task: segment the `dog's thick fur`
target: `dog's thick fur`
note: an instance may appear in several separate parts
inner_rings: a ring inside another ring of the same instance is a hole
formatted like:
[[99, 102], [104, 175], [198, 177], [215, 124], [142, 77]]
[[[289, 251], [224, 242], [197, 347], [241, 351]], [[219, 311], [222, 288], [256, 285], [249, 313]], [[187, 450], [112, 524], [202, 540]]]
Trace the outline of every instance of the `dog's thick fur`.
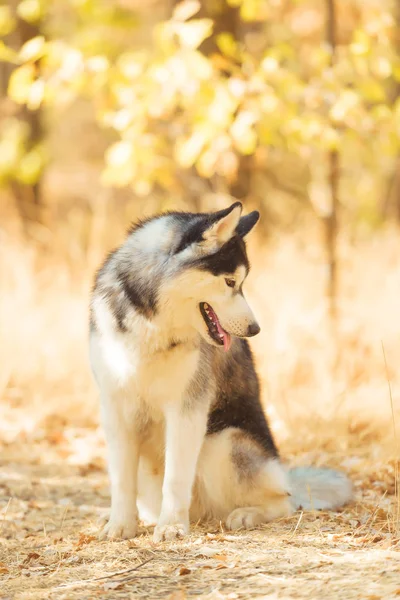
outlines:
[[339, 507], [351, 498], [351, 484], [344, 475], [327, 469], [298, 469], [287, 471], [282, 464], [260, 402], [259, 384], [248, 342], [244, 338], [258, 333], [259, 328], [241, 290], [249, 269], [244, 239], [259, 219], [257, 211], [241, 217], [242, 205], [236, 203], [224, 210], [209, 214], [166, 213], [140, 223], [131, 230], [124, 244], [109, 256], [98, 273], [92, 296], [90, 338], [91, 364], [100, 391], [102, 420], [107, 439], [112, 501], [110, 518], [102, 534], [109, 537], [131, 537], [136, 536], [138, 517], [156, 524], [154, 535], [156, 541], [180, 537], [189, 532], [189, 520], [223, 519], [229, 529], [253, 527], [275, 518], [288, 515], [298, 507], [329, 508]]

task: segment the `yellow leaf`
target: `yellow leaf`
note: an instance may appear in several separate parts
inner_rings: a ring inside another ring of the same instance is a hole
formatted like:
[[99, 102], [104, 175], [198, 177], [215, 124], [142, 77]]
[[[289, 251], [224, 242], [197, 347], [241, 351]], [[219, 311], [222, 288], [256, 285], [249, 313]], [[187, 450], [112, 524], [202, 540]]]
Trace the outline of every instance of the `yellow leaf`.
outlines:
[[36, 182], [39, 178], [41, 172], [44, 165], [44, 155], [40, 148], [35, 148], [23, 156], [20, 161], [18, 166], [17, 175], [18, 179], [26, 185], [30, 185]]
[[237, 42], [234, 37], [231, 33], [224, 32], [220, 34], [216, 37], [216, 41], [219, 49], [224, 55], [230, 58], [235, 58], [238, 54], [238, 46]]
[[338, 122], [344, 120], [347, 114], [359, 104], [359, 98], [356, 92], [349, 90], [345, 90], [341, 92], [337, 100], [330, 110], [330, 115], [333, 120]]
[[136, 173], [137, 164], [134, 158], [133, 145], [127, 141], [121, 141], [112, 145], [106, 152], [106, 167], [102, 174], [102, 182], [106, 185], [114, 185], [122, 187], [129, 184], [133, 179]]
[[352, 53], [358, 56], [363, 56], [369, 53], [370, 47], [370, 38], [366, 32], [362, 30], [355, 30], [352, 43], [350, 44], [350, 48]]
[[240, 12], [241, 18], [245, 21], [261, 21], [266, 20], [269, 14], [269, 8], [268, 3], [263, 0], [246, 0], [241, 3]]
[[27, 100], [27, 107], [31, 110], [37, 110], [40, 106], [44, 98], [45, 92], [45, 85], [43, 79], [39, 79], [34, 81], [31, 86], [29, 92]]
[[5, 36], [12, 32], [16, 24], [16, 22], [12, 15], [11, 10], [9, 6], [0, 6], [0, 36]]
[[273, 73], [277, 72], [279, 68], [279, 64], [277, 59], [275, 57], [271, 56], [267, 56], [262, 60], [261, 65], [262, 70], [266, 73]]
[[109, 67], [109, 62], [107, 57], [101, 55], [97, 55], [87, 59], [86, 65], [89, 70], [94, 73], [103, 73], [107, 71]]
[[187, 22], [177, 24], [176, 32], [183, 47], [195, 49], [198, 48], [205, 39], [210, 36], [213, 28], [213, 21], [210, 19], [197, 19]]
[[[239, 160], [237, 154], [232, 151], [228, 150], [222, 154], [218, 162], [218, 173], [227, 178], [228, 182], [232, 182], [236, 178], [238, 170], [239, 164]], [[219, 560], [221, 560], [222, 555], [219, 555]]]
[[173, 19], [179, 21], [185, 21], [189, 19], [195, 15], [199, 11], [201, 6], [199, 0], [185, 0], [177, 4], [173, 12]]
[[361, 92], [365, 99], [371, 102], [384, 102], [386, 98], [385, 88], [375, 79], [371, 78], [364, 81], [359, 84], [359, 88]]
[[211, 177], [215, 172], [216, 163], [218, 158], [215, 151], [211, 150], [207, 150], [201, 155], [196, 163], [196, 167], [198, 172], [202, 177], [207, 178]]
[[7, 46], [6, 46], [2, 40], [0, 40], [0, 61], [8, 62], [13, 63], [17, 63], [18, 61], [18, 54], [13, 50]]
[[19, 67], [13, 71], [10, 77], [8, 88], [8, 94], [16, 103], [21, 104], [26, 103], [29, 97], [30, 88], [34, 81], [35, 77], [35, 67], [31, 64], [26, 64]]
[[323, 130], [322, 135], [322, 137], [323, 141], [327, 148], [331, 150], [335, 150], [338, 149], [340, 141], [340, 137], [338, 132], [336, 130], [331, 127], [327, 127]]
[[380, 77], [384, 79], [390, 76], [392, 72], [392, 65], [389, 59], [383, 56], [379, 56], [371, 60], [371, 66], [372, 70], [376, 73], [378, 77]]
[[396, 132], [400, 140], [400, 100], [399, 98], [396, 102], [393, 115], [394, 115], [394, 123]]
[[138, 180], [133, 183], [133, 187], [135, 194], [141, 197], [145, 197], [151, 193], [153, 187], [153, 183], [150, 181], [145, 179], [142, 179]]
[[247, 131], [243, 132], [241, 136], [234, 139], [235, 146], [240, 153], [244, 155], [251, 155], [255, 150], [257, 142], [257, 136], [256, 132], [252, 129], [248, 129]]
[[232, 116], [238, 105], [238, 99], [234, 97], [224, 85], [219, 85], [214, 92], [214, 98], [207, 111], [209, 120], [220, 129], [228, 127], [231, 124]]
[[142, 56], [140, 54], [132, 52], [125, 52], [118, 58], [118, 67], [123, 75], [128, 79], [134, 79], [140, 75], [143, 71], [144, 63]]
[[18, 4], [17, 11], [20, 18], [30, 23], [34, 23], [40, 20], [43, 15], [43, 7], [40, 0], [23, 0]]
[[205, 56], [199, 51], [195, 50], [191, 52], [186, 54], [186, 64], [191, 73], [192, 73], [200, 80], [207, 80], [211, 78], [213, 71], [211, 63], [209, 59]]
[[230, 129], [233, 141], [236, 148], [241, 154], [248, 155], [252, 154], [255, 150], [257, 142], [257, 135], [253, 127], [256, 119], [254, 114], [248, 111], [241, 111], [236, 118]]
[[27, 41], [21, 48], [19, 54], [21, 61], [29, 61], [36, 60], [43, 56], [45, 50], [46, 44], [44, 36], [36, 36]]
[[114, 167], [120, 166], [126, 164], [131, 159], [133, 154], [133, 150], [132, 146], [129, 142], [125, 141], [121, 141], [112, 145], [108, 150], [106, 154], [107, 163], [111, 166]]
[[178, 141], [175, 152], [176, 158], [180, 165], [185, 168], [191, 167], [196, 161], [204, 147], [207, 141], [207, 137], [204, 131], [198, 130], [193, 132], [189, 138]]

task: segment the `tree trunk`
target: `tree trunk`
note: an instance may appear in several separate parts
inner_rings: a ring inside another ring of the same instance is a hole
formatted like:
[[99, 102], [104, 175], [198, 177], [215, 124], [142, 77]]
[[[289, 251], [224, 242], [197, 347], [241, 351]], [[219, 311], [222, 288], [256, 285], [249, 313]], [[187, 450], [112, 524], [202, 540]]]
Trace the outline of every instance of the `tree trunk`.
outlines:
[[[31, 225], [42, 220], [42, 209], [41, 182], [40, 179], [32, 185], [26, 185], [17, 181], [13, 181], [11, 185], [22, 221], [25, 233], [30, 236], [31, 230]], [[43, 130], [41, 109], [31, 110], [24, 106], [18, 108], [16, 117], [28, 124], [29, 130], [29, 138], [27, 144], [28, 151], [37, 145], [43, 138], [44, 134]], [[33, 25], [17, 17], [17, 25], [15, 30], [10, 37], [10, 46], [17, 50], [26, 42], [36, 36], [40, 35], [42, 23], [38, 22]], [[2, 73], [2, 86], [6, 91], [12, 69], [4, 69]]]
[[[333, 320], [336, 320], [337, 314], [337, 248], [339, 200], [338, 196], [340, 176], [340, 158], [337, 150], [331, 150], [328, 155], [328, 175], [331, 197], [331, 203], [330, 212], [326, 219], [326, 246], [328, 257], [329, 273], [328, 290], [330, 314]], [[336, 43], [336, 11], [335, 0], [326, 0], [327, 16], [327, 41], [331, 50], [331, 66], [333, 66], [335, 61]]]

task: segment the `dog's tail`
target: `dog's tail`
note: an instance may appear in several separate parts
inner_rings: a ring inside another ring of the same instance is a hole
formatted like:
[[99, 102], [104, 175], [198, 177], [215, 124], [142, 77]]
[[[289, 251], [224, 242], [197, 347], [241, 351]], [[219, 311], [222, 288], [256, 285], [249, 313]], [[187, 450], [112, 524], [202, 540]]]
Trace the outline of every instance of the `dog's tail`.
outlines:
[[289, 478], [291, 486], [292, 499], [292, 503], [295, 510], [300, 509], [323, 510], [339, 508], [351, 500], [353, 493], [353, 489], [351, 481], [343, 473], [327, 468], [301, 467], [289, 470]]

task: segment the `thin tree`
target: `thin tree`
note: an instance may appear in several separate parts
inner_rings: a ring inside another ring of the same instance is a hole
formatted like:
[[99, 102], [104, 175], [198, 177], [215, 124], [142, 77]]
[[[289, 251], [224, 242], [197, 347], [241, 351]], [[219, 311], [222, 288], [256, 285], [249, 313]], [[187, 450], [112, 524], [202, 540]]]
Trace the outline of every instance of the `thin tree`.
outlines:
[[[337, 149], [331, 149], [328, 154], [328, 176], [331, 199], [331, 204], [329, 213], [326, 218], [326, 245], [328, 257], [329, 275], [328, 285], [329, 305], [331, 318], [335, 322], [337, 315], [338, 271], [337, 242], [339, 224], [338, 220], [339, 204], [340, 162], [339, 153]], [[337, 42], [337, 18], [335, 0], [326, 0], [326, 38], [331, 51], [331, 68], [335, 63], [335, 58]]]

